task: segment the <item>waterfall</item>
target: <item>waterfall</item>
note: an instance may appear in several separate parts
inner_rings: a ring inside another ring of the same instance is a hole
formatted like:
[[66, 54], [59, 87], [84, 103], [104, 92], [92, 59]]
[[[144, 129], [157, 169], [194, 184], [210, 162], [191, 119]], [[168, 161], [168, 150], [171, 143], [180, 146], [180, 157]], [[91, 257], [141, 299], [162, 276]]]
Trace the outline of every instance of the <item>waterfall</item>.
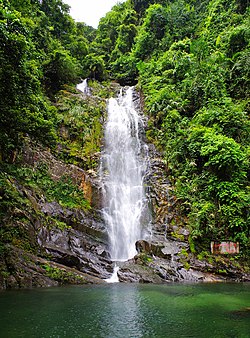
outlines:
[[120, 267], [116, 266], [115, 265], [113, 273], [111, 277], [105, 280], [107, 283], [115, 283], [119, 282], [118, 274], [119, 268]]
[[141, 140], [143, 126], [143, 122], [140, 114], [136, 111], [134, 101], [134, 91], [131, 86], [124, 94], [122, 89], [118, 98], [109, 99], [107, 108], [108, 114], [104, 137], [105, 141], [104, 150], [102, 156], [102, 170], [104, 193], [104, 206], [103, 211], [110, 242], [110, 253], [112, 261], [125, 261], [135, 256], [137, 252], [135, 246], [136, 241], [143, 238], [143, 223], [147, 218], [147, 204], [144, 186], [144, 176], [148, 162], [145, 160], [146, 146]]
[[76, 88], [82, 92], [82, 93], [86, 95], [90, 95], [90, 90], [88, 86], [87, 79], [84, 79], [81, 83], [77, 84]]

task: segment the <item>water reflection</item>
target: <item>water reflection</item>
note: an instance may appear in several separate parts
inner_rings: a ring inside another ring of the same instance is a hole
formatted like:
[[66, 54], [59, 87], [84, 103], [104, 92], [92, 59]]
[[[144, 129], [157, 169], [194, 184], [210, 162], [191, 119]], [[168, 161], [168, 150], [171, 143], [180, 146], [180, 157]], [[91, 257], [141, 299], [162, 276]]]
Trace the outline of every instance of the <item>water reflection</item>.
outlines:
[[109, 292], [109, 298], [105, 306], [105, 310], [103, 314], [103, 325], [101, 331], [105, 334], [102, 336], [106, 338], [123, 337], [131, 337], [138, 338], [145, 337], [145, 330], [143, 314], [140, 310], [141, 310], [141, 297], [137, 286], [131, 288], [130, 285], [121, 288], [120, 285], [111, 285]]

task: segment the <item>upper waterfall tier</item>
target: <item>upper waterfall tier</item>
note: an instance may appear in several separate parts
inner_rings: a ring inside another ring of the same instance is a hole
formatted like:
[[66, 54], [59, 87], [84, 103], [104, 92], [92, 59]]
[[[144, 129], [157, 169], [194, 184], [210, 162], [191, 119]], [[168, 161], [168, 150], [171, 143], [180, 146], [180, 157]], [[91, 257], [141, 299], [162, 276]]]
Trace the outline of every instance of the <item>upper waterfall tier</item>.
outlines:
[[82, 93], [86, 95], [90, 95], [91, 94], [90, 92], [90, 88], [89, 90], [87, 79], [84, 79], [81, 83], [77, 84], [76, 88], [82, 92]]

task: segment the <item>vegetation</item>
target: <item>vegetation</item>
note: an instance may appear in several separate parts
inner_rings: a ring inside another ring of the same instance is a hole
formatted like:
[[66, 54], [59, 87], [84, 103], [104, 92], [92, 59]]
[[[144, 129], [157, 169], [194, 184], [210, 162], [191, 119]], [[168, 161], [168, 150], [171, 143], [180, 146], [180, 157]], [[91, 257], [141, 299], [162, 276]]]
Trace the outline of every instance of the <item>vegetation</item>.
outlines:
[[46, 145], [52, 146], [56, 144], [56, 128], [58, 120], [57, 113], [54, 105], [56, 93], [66, 84], [76, 83], [84, 73], [85, 57], [88, 52], [89, 39], [92, 39], [92, 29], [84, 24], [76, 24], [68, 13], [70, 8], [60, 0], [45, 1], [33, 1], [29, 0], [17, 1], [0, 0], [0, 62], [1, 66], [0, 77], [1, 86], [0, 87], [1, 103], [0, 152], [1, 158], [5, 161], [11, 162], [16, 149], [21, 147], [23, 139], [26, 134]]
[[[98, 166], [98, 154], [100, 151], [102, 135], [102, 131], [101, 120], [103, 112], [106, 110], [106, 101], [101, 99], [88, 97], [85, 101], [81, 96], [74, 96], [69, 91], [61, 90], [57, 95], [57, 102], [60, 131], [59, 135], [60, 137], [60, 148], [61, 146], [60, 156], [64, 161], [72, 163], [81, 167], [87, 170], [90, 169], [96, 169]], [[97, 89], [98, 95], [101, 92]]]
[[137, 85], [143, 96], [145, 111], [149, 117], [148, 138], [163, 152], [180, 210], [187, 219], [193, 251], [207, 251], [210, 239], [239, 241], [245, 254], [249, 254], [249, 143], [250, 127], [249, 123], [250, 101], [250, 14], [249, 1], [243, 0], [140, 0], [128, 0], [115, 6], [101, 21], [97, 30], [80, 23], [75, 23], [69, 14], [69, 7], [60, 0], [0, 0], [0, 107], [1, 115], [0, 134], [1, 196], [1, 217], [15, 204], [24, 209], [30, 202], [23, 198], [15, 187], [19, 184], [36, 189], [46, 190], [48, 200], [57, 200], [64, 206], [87, 208], [85, 200], [82, 205], [78, 197], [79, 193], [67, 177], [55, 183], [47, 173], [19, 167], [18, 154], [27, 137], [49, 148], [57, 157], [86, 169], [96, 169], [102, 136], [101, 123], [102, 115], [105, 111], [105, 102], [100, 97], [97, 105], [90, 99], [80, 100], [72, 86], [86, 77], [103, 82], [103, 86], [93, 82], [93, 88], [99, 96], [108, 97], [107, 81], [116, 81], [123, 85]]
[[87, 283], [86, 280], [80, 275], [76, 273], [78, 272], [73, 272], [65, 271], [67, 270], [51, 265], [46, 264], [42, 265], [42, 267], [45, 271], [45, 275], [50, 278], [55, 280], [59, 282], [60, 285], [67, 284], [83, 284]]

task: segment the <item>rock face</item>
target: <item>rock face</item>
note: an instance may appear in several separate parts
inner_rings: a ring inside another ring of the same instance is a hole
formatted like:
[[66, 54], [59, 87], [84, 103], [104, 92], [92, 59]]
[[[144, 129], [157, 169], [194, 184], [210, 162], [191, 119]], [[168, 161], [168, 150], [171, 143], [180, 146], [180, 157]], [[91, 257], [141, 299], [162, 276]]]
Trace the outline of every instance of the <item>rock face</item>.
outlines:
[[112, 266], [107, 249], [107, 234], [100, 214], [100, 191], [96, 175], [88, 173], [74, 165], [65, 163], [59, 160], [46, 149], [38, 146], [34, 146], [31, 142], [27, 142], [22, 152], [21, 161], [35, 170], [41, 165], [46, 166], [48, 174], [54, 181], [58, 181], [66, 174], [78, 188], [84, 190], [84, 197], [90, 203], [90, 209], [84, 210], [77, 208], [64, 207], [57, 201], [48, 201], [42, 191], [24, 185], [17, 181], [12, 181], [11, 184], [18, 195], [26, 201], [25, 207], [19, 208], [15, 207], [6, 214], [5, 221], [11, 232], [22, 231], [24, 239], [19, 240], [13, 239], [11, 245], [6, 246], [4, 256], [0, 256], [0, 288], [11, 288], [60, 285], [67, 283], [100, 283], [112, 273]]
[[[43, 287], [56, 286], [64, 284], [87, 284], [92, 283], [99, 284], [104, 282], [104, 281], [89, 274], [80, 271], [67, 265], [57, 263], [48, 259], [42, 258], [24, 251], [18, 248], [8, 246], [9, 253], [5, 260], [5, 266], [8, 270], [5, 275], [1, 274], [0, 277], [0, 288], [4, 289], [9, 288], [24, 288]], [[4, 268], [3, 264], [0, 268]]]
[[179, 213], [176, 207], [178, 203], [172, 186], [168, 178], [169, 172], [161, 154], [156, 150], [153, 144], [149, 144], [149, 154], [150, 166], [147, 175], [147, 181], [149, 186], [149, 190], [148, 194], [153, 218], [152, 223], [152, 231], [156, 234], [163, 234], [166, 236], [175, 238], [184, 241], [188, 240], [189, 230], [185, 227], [186, 221]]
[[46, 149], [37, 146], [35, 147], [27, 140], [24, 147], [22, 151], [22, 161], [27, 164], [35, 168], [40, 165], [45, 163], [48, 168], [48, 172], [53, 180], [58, 181], [65, 175], [71, 177], [73, 183], [83, 190], [85, 198], [88, 200], [91, 206], [96, 209], [99, 209], [101, 205], [100, 198], [100, 188], [98, 179], [96, 174], [93, 170], [89, 170], [89, 172], [87, 172], [75, 165], [71, 164], [67, 164], [53, 156], [51, 152]]

